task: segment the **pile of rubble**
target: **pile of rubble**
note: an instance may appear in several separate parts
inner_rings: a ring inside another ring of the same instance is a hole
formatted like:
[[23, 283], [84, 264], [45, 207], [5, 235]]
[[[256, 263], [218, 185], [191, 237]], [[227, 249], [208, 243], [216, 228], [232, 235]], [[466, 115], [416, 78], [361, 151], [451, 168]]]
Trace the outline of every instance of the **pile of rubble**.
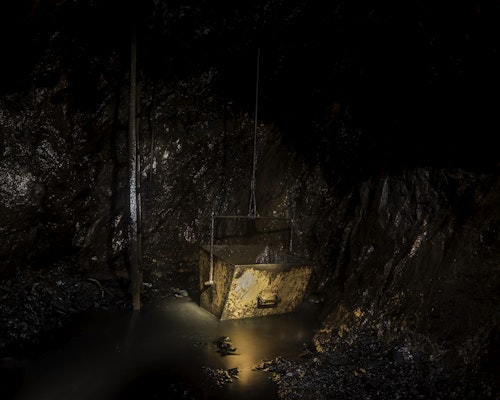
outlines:
[[69, 323], [75, 315], [91, 309], [114, 310], [128, 308], [130, 303], [119, 280], [99, 280], [82, 275], [76, 274], [74, 269], [62, 264], [48, 268], [38, 269], [28, 268], [18, 269], [8, 277], [2, 280], [0, 287], [0, 314], [2, 318], [0, 325], [0, 355], [10, 355], [35, 350], [40, 344], [56, 340], [58, 336]]
[[[202, 366], [203, 377], [206, 385], [210, 387], [222, 387], [228, 383], [232, 383], [234, 379], [239, 379], [239, 372], [238, 368], [220, 369]], [[226, 336], [220, 336], [212, 342], [216, 346], [216, 350], [222, 357], [230, 355], [238, 355], [230, 337]]]
[[222, 387], [228, 383], [232, 383], [234, 379], [238, 379], [238, 375], [239, 371], [238, 368], [222, 369], [213, 368], [205, 366], [202, 366], [202, 370], [205, 383], [210, 387]]
[[371, 331], [359, 331], [342, 332], [341, 336], [331, 331], [325, 332], [319, 351], [312, 351], [305, 353], [300, 361], [293, 361], [280, 357], [262, 362], [255, 369], [269, 372], [273, 381], [278, 384], [279, 398], [288, 400], [356, 399], [466, 399], [498, 399], [499, 395], [492, 383], [483, 382], [476, 376], [469, 376], [463, 371], [449, 371], [425, 352], [425, 338], [402, 334], [389, 341], [384, 340]]

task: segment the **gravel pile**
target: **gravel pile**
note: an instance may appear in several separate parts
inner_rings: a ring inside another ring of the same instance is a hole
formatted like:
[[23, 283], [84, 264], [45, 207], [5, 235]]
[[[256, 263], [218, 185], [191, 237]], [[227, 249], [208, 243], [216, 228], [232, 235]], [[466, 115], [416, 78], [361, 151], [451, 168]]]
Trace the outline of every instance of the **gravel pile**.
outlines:
[[19, 269], [10, 276], [2, 280], [0, 287], [0, 314], [2, 318], [0, 324], [0, 355], [12, 355], [36, 349], [40, 344], [55, 341], [64, 328], [72, 319], [76, 315], [84, 311], [93, 309], [114, 310], [128, 308], [130, 303], [119, 280], [99, 280], [76, 274], [74, 269], [64, 265], [58, 265], [50, 268], [37, 269], [27, 268]]
[[280, 399], [294, 400], [359, 399], [373, 400], [378, 399], [500, 399], [492, 383], [483, 383], [477, 376], [469, 375], [464, 371], [448, 371], [439, 363], [422, 350], [426, 345], [424, 338], [413, 335], [399, 335], [388, 341], [380, 338], [374, 332], [360, 330], [355, 332], [343, 332], [341, 337], [336, 333], [329, 332], [323, 336], [321, 351], [312, 351], [304, 354], [301, 361], [293, 361], [280, 357], [262, 362], [255, 369], [269, 372], [273, 381], [278, 385]]

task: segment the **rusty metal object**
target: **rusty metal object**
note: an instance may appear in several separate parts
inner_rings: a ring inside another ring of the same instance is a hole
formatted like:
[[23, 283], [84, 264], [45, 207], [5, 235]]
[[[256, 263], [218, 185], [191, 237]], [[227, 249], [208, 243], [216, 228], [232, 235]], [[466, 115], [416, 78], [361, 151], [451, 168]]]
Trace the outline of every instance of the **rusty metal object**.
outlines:
[[[312, 269], [306, 260], [287, 252], [275, 250], [263, 245], [217, 245], [215, 246], [201, 246], [199, 255], [200, 285], [200, 305], [221, 320], [235, 319], [266, 316], [291, 312], [299, 305], [303, 298], [311, 273]], [[213, 285], [207, 286], [206, 283], [211, 271], [213, 275]]]

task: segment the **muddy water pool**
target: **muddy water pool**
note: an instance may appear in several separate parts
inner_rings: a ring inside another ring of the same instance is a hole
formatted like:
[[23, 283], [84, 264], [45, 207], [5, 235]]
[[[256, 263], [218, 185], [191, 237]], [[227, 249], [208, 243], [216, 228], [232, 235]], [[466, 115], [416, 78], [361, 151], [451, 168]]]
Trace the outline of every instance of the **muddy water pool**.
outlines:
[[[303, 303], [295, 313], [260, 318], [220, 321], [189, 298], [173, 298], [165, 303], [139, 312], [115, 312], [95, 311], [83, 315], [74, 325], [68, 338], [57, 347], [48, 350], [37, 358], [23, 360], [24, 370], [24, 383], [15, 398], [21, 400], [69, 400], [154, 399], [207, 399], [270, 400], [278, 398], [275, 383], [271, 381], [269, 373], [253, 370], [261, 361], [279, 356], [295, 360], [299, 359], [305, 344], [309, 344], [317, 328], [317, 304]], [[219, 387], [208, 378], [206, 368], [227, 370], [238, 368], [238, 379]], [[216, 339], [226, 335], [236, 349], [235, 354], [223, 356], [217, 352]]]

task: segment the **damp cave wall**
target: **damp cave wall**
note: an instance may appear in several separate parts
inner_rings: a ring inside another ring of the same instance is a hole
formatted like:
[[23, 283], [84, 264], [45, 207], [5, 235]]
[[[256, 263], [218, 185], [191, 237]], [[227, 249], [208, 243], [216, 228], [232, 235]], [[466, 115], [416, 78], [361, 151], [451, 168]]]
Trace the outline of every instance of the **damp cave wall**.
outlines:
[[[421, 167], [381, 172], [342, 190], [326, 181], [319, 166], [310, 164], [283, 143], [276, 129], [260, 123], [257, 183], [258, 214], [295, 216], [294, 249], [314, 264], [314, 272], [309, 291], [324, 301], [326, 323], [332, 326], [361, 323], [359, 313], [377, 329], [389, 333], [398, 329], [416, 330], [444, 346], [451, 363], [479, 363], [498, 333], [496, 302], [498, 286], [500, 219], [498, 208], [500, 191], [498, 174], [490, 171]], [[126, 87], [118, 100], [111, 94], [95, 113], [69, 113], [64, 102], [51, 101], [64, 83], [51, 88], [34, 88], [29, 95], [2, 101], [3, 140], [2, 169], [2, 274], [22, 267], [47, 268], [54, 263], [71, 260], [80, 272], [125, 269], [127, 208]], [[211, 213], [246, 215], [248, 209], [253, 143], [253, 120], [249, 114], [230, 114], [209, 94], [210, 77], [208, 73], [187, 82], [177, 82], [173, 89], [155, 88], [154, 106], [150, 99], [140, 123], [142, 160], [144, 263], [164, 266], [184, 263], [196, 269], [197, 246], [208, 241]], [[151, 90], [142, 85], [141, 98], [151, 99]], [[155, 139], [151, 155], [151, 130]]]
[[[294, 248], [315, 266], [308, 294], [322, 301], [325, 330], [335, 335], [339, 327], [367, 326], [386, 337], [402, 330], [415, 331], [429, 338], [430, 350], [451, 365], [467, 364], [476, 369], [494, 359], [498, 335], [499, 238], [500, 234], [498, 157], [489, 148], [487, 166], [470, 160], [483, 157], [479, 150], [488, 148], [488, 142], [478, 147], [465, 139], [454, 162], [405, 161], [407, 146], [400, 144], [387, 151], [388, 142], [406, 139], [421, 151], [436, 132], [458, 128], [459, 122], [431, 127], [424, 124], [393, 124], [394, 136], [380, 135], [381, 146], [368, 143], [360, 156], [358, 141], [357, 116], [345, 105], [353, 100], [346, 95], [321, 103], [324, 108], [314, 113], [316, 128], [299, 125], [300, 135], [287, 136], [291, 125], [276, 123], [264, 110], [258, 131], [257, 205], [259, 214], [293, 216], [295, 223]], [[127, 269], [127, 174], [128, 84], [126, 50], [111, 51], [85, 58], [89, 49], [76, 40], [66, 42], [55, 33], [30, 64], [29, 78], [3, 86], [0, 102], [0, 210], [0, 274], [7, 276], [19, 268], [48, 268], [58, 263], [70, 263], [81, 273]], [[247, 214], [250, 191], [254, 122], [252, 109], [254, 68], [247, 68], [251, 82], [221, 94], [220, 81], [228, 71], [213, 66], [197, 67], [187, 73], [166, 69], [142, 69], [139, 78], [139, 130], [143, 208], [144, 265], [165, 267], [181, 263], [196, 269], [197, 246], [208, 240], [211, 213]], [[469, 117], [467, 129], [477, 129], [477, 143], [490, 137], [484, 118], [475, 125], [475, 115]], [[300, 106], [288, 103], [279, 110], [294, 123], [299, 122]], [[59, 53], [64, 45], [74, 49], [69, 61]], [[430, 141], [438, 155], [449, 147]], [[248, 100], [246, 105], [233, 98], [239, 90]], [[330, 140], [331, 129], [339, 131], [342, 140]], [[370, 117], [358, 125], [384, 122]], [[274, 104], [264, 97], [262, 107], [268, 110]], [[404, 111], [417, 103], [412, 101], [396, 110]], [[463, 140], [446, 131], [445, 139]], [[475, 157], [466, 158], [468, 143]], [[389, 112], [381, 105], [375, 112]], [[359, 95], [359, 88], [354, 84], [351, 89]], [[344, 90], [349, 92], [349, 75]], [[346, 61], [339, 69], [349, 68]]]
[[[83, 270], [123, 268], [126, 257], [128, 198], [127, 131], [128, 89], [125, 85], [118, 91], [110, 91], [95, 111], [70, 111], [59, 94], [67, 89], [64, 75], [54, 87], [37, 87], [22, 95], [12, 94], [4, 97], [2, 103], [2, 137], [4, 145], [2, 163], [2, 199], [4, 203], [2, 260], [4, 272], [19, 265], [47, 265], [69, 257]], [[166, 85], [140, 83], [139, 117], [140, 172], [145, 263], [163, 263], [196, 262], [198, 245], [209, 242], [211, 214], [247, 215], [250, 195], [250, 181], [252, 176], [254, 119], [249, 113], [233, 112], [210, 92], [213, 70], [199, 76]], [[300, 156], [282, 144], [279, 132], [271, 126], [259, 123], [257, 140], [257, 199], [258, 215], [296, 217], [295, 245], [300, 248], [315, 208], [325, 207], [327, 187], [318, 168], [310, 168]], [[308, 209], [303, 217], [302, 209]]]

